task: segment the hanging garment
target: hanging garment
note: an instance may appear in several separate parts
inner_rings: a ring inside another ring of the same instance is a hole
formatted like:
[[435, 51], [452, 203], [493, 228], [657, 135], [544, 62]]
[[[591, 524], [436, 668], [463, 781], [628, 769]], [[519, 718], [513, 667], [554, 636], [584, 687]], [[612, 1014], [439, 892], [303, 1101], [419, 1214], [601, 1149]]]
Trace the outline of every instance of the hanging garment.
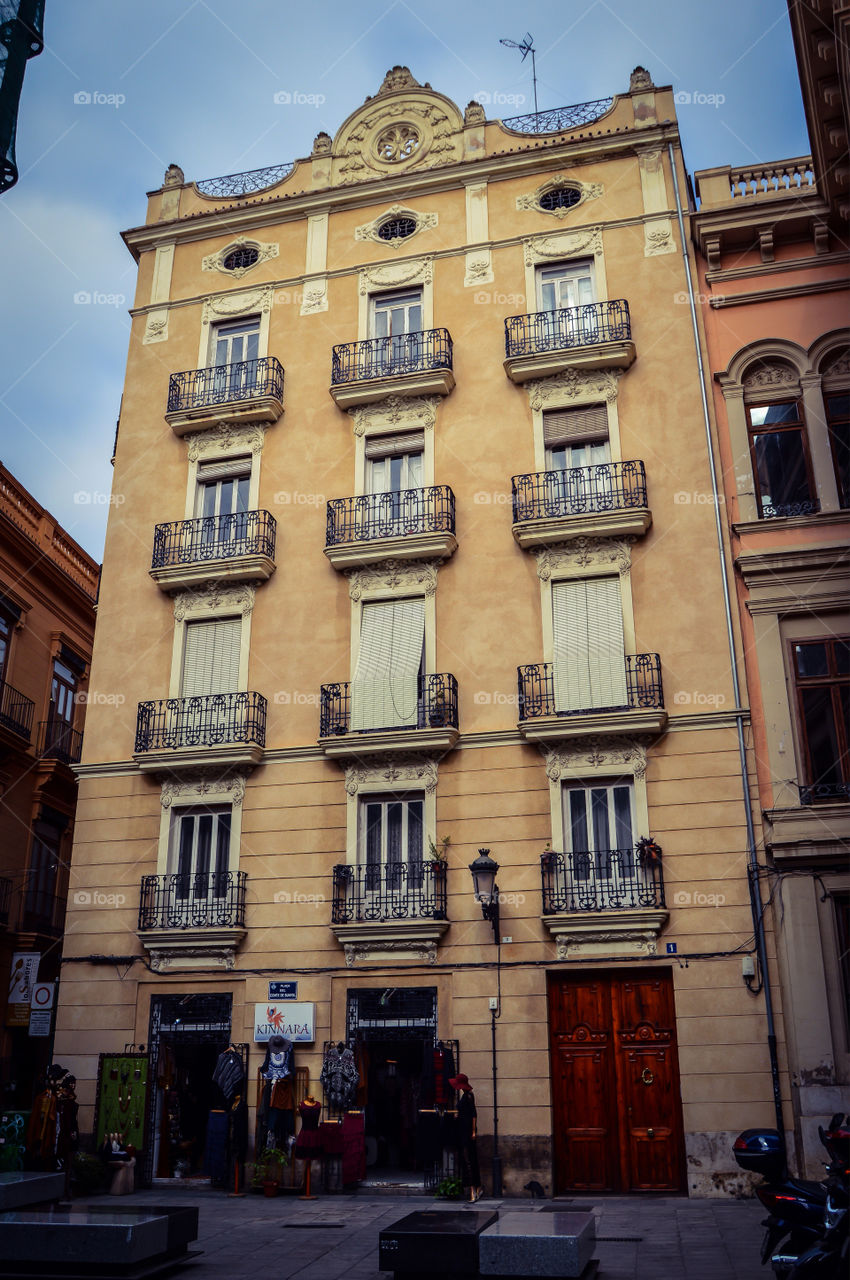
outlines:
[[240, 1055], [234, 1048], [228, 1048], [218, 1058], [212, 1078], [214, 1083], [219, 1087], [228, 1103], [238, 1094], [244, 1092], [244, 1082], [245, 1076], [243, 1063]]
[[352, 1051], [345, 1047], [340, 1051], [339, 1046], [331, 1046], [326, 1053], [323, 1064], [320, 1079], [327, 1100], [330, 1105], [343, 1110], [352, 1105], [360, 1078]]
[[285, 1078], [293, 1074], [293, 1047], [291, 1042], [280, 1037], [275, 1038], [284, 1045], [282, 1049], [272, 1049], [271, 1043], [267, 1046], [266, 1055], [261, 1070], [261, 1074], [264, 1079], [272, 1081]]

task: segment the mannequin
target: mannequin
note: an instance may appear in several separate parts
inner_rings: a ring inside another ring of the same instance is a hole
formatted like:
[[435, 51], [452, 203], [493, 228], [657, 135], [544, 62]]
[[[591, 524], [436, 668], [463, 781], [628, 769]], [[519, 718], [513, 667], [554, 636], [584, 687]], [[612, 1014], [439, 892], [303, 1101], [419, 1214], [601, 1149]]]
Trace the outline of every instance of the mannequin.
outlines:
[[322, 1109], [321, 1104], [309, 1093], [298, 1109], [302, 1119], [302, 1127], [296, 1140], [295, 1156], [306, 1160], [306, 1166], [303, 1199], [313, 1199], [311, 1192], [311, 1169], [312, 1159], [321, 1153], [321, 1137], [319, 1131], [319, 1123]]
[[477, 1148], [477, 1114], [473, 1089], [466, 1074], [461, 1073], [448, 1081], [452, 1088], [460, 1091], [460, 1097], [458, 1101], [458, 1116], [461, 1163], [461, 1179], [464, 1189], [469, 1189], [469, 1199], [472, 1204], [477, 1201], [485, 1194], [481, 1184]]

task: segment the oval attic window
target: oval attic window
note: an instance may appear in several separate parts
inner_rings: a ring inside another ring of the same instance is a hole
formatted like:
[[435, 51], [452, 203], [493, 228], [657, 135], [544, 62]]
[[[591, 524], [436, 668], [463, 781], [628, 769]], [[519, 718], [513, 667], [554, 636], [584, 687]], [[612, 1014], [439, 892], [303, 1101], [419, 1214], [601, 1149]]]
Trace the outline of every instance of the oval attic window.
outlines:
[[380, 238], [387, 241], [409, 237], [416, 231], [416, 222], [413, 218], [399, 217], [387, 220], [378, 227], [377, 233]]
[[560, 186], [549, 189], [540, 196], [539, 201], [540, 207], [547, 211], [569, 208], [577, 204], [581, 198], [581, 191], [572, 187]]
[[222, 264], [225, 270], [230, 271], [245, 269], [252, 266], [259, 260], [259, 250], [254, 246], [240, 246], [226, 255]]

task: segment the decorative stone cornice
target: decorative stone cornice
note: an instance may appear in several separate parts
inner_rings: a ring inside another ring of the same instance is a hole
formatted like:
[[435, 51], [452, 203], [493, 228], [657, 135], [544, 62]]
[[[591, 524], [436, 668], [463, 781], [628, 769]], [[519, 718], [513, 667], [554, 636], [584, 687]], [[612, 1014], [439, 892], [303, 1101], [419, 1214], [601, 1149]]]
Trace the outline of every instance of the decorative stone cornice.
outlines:
[[174, 598], [174, 616], [176, 621], [182, 621], [191, 614], [205, 615], [224, 612], [239, 613], [245, 616], [253, 611], [256, 592], [256, 585], [248, 583], [235, 586], [224, 586], [211, 581], [203, 587], [193, 590], [182, 592]]
[[223, 423], [218, 426], [204, 431], [187, 434], [184, 438], [188, 446], [188, 461], [196, 462], [207, 456], [215, 457], [246, 452], [257, 454], [261, 453], [264, 445], [266, 428], [266, 424], [238, 425], [230, 425]]
[[399, 263], [387, 263], [361, 268], [359, 275], [359, 291], [361, 295], [368, 295], [373, 288], [389, 288], [415, 283], [430, 283], [433, 278], [433, 258], [429, 256], [404, 261]]
[[539, 548], [535, 552], [538, 576], [543, 582], [560, 572], [579, 574], [589, 568], [606, 568], [613, 564], [622, 577], [629, 574], [631, 565], [631, 547], [637, 539], [633, 536], [617, 539], [581, 536], [561, 543], [555, 543]]
[[364, 783], [377, 783], [384, 787], [393, 787], [400, 782], [420, 784], [429, 796], [436, 791], [438, 779], [438, 762], [431, 758], [412, 755], [390, 760], [374, 757], [360, 757], [357, 764], [348, 766], [345, 771], [345, 790], [350, 795], [355, 795]]
[[622, 370], [590, 370], [568, 369], [552, 377], [528, 381], [526, 385], [531, 409], [539, 411], [549, 407], [560, 407], [566, 399], [580, 403], [589, 403], [601, 401], [612, 402], [617, 399], [619, 379], [622, 375]]
[[352, 421], [355, 436], [363, 436], [368, 431], [420, 428], [424, 430], [432, 430], [436, 422], [436, 411], [440, 400], [436, 397], [401, 397], [393, 395], [381, 400], [348, 409]]
[[160, 799], [161, 806], [166, 809], [171, 807], [173, 801], [181, 796], [202, 797], [214, 802], [219, 799], [228, 800], [235, 806], [240, 806], [244, 798], [247, 780], [241, 775], [234, 775], [224, 778], [211, 778], [200, 772], [185, 775], [181, 780], [167, 780], [162, 783]]
[[[279, 256], [279, 244], [260, 241], [241, 236], [229, 242], [223, 249], [202, 258], [202, 271], [217, 271], [238, 280], [264, 262]], [[248, 266], [231, 269], [225, 268], [224, 261], [232, 253], [241, 248], [255, 249], [258, 255], [256, 260]]]
[[346, 572], [351, 600], [358, 601], [366, 594], [397, 594], [401, 592], [420, 591], [426, 596], [433, 596], [436, 592], [439, 561], [426, 561], [408, 563], [386, 560], [372, 565], [360, 567]]
[[748, 392], [756, 389], [773, 388], [779, 386], [791, 388], [799, 382], [799, 375], [797, 370], [783, 362], [775, 361], [764, 361], [759, 363], [748, 371], [743, 380], [744, 389]]
[[547, 776], [553, 781], [590, 769], [628, 771], [639, 779], [644, 777], [647, 765], [647, 747], [638, 739], [622, 737], [592, 737], [580, 741], [544, 749]]

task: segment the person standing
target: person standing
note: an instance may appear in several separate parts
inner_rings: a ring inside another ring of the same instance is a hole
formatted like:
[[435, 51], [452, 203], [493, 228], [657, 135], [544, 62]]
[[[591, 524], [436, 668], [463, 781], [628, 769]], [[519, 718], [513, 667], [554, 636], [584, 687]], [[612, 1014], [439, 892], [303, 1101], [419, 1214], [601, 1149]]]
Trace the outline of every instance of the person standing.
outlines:
[[485, 1194], [481, 1183], [477, 1147], [477, 1114], [473, 1089], [466, 1074], [461, 1073], [449, 1080], [450, 1087], [461, 1092], [458, 1104], [458, 1118], [461, 1170], [461, 1179], [464, 1190], [469, 1190], [469, 1199], [472, 1204], [477, 1201]]

